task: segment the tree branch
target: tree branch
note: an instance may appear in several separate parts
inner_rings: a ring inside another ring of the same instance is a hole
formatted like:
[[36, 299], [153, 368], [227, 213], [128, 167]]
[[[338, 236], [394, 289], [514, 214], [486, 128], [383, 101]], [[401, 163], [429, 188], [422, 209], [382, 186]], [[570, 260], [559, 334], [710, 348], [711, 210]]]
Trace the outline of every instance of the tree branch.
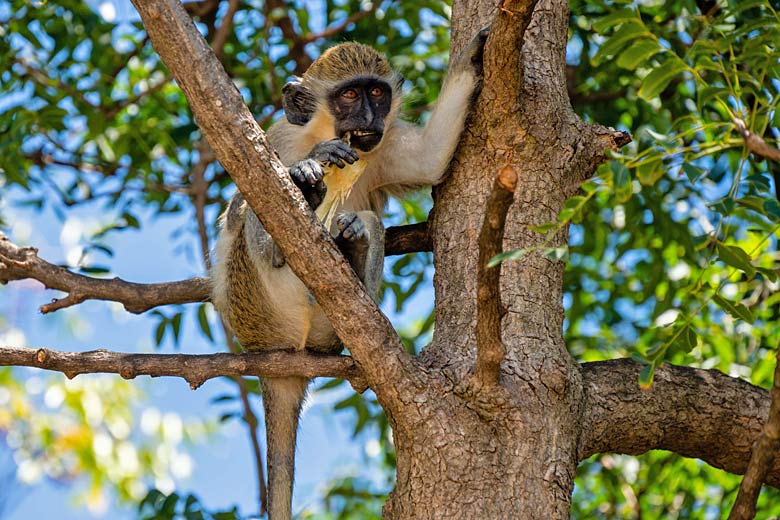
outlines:
[[432, 251], [432, 246], [428, 222], [421, 222], [421, 223], [399, 226], [393, 226], [386, 229], [385, 236], [385, 256], [391, 256], [417, 252], [428, 252]]
[[31, 278], [40, 281], [45, 287], [69, 293], [66, 297], [41, 307], [41, 313], [47, 313], [93, 299], [121, 302], [127, 311], [138, 314], [160, 305], [208, 301], [210, 293], [210, 281], [206, 278], [194, 278], [177, 282], [144, 284], [128, 282], [118, 278], [108, 279], [100, 279], [77, 274], [43, 260], [37, 256], [37, 249], [30, 247], [19, 247], [12, 243], [4, 233], [0, 232], [0, 283]]
[[746, 127], [745, 123], [741, 118], [733, 117], [732, 119], [738, 131], [740, 132], [744, 139], [746, 148], [751, 152], [763, 158], [775, 161], [780, 162], [780, 149], [774, 147], [770, 145], [760, 136], [752, 132]]
[[477, 280], [477, 321], [476, 328], [477, 354], [475, 374], [477, 388], [483, 389], [497, 385], [500, 377], [500, 365], [506, 354], [506, 348], [501, 339], [501, 319], [504, 313], [501, 301], [500, 284], [501, 264], [489, 267], [490, 260], [501, 252], [507, 213], [512, 203], [518, 180], [517, 172], [512, 166], [508, 165], [503, 167], [496, 177], [491, 193], [487, 201], [484, 219], [478, 240], [479, 254]]
[[729, 516], [729, 520], [749, 520], [754, 518], [756, 514], [756, 505], [762, 485], [776, 458], [776, 454], [780, 451], [780, 349], [777, 349], [773, 386], [771, 390], [771, 403], [768, 417], [761, 434], [753, 446], [751, 456], [734, 505]]
[[303, 37], [302, 40], [304, 44], [311, 43], [321, 38], [327, 38], [338, 34], [342, 32], [350, 25], [356, 23], [378, 9], [381, 4], [381, 1], [374, 1], [369, 9], [359, 11], [350, 15], [343, 21], [335, 25], [326, 28], [322, 31], [318, 33], [310, 33]]
[[414, 369], [416, 363], [406, 351], [394, 330], [336, 247], [328, 232], [307, 205], [276, 155], [269, 146], [264, 133], [244, 104], [240, 94], [178, 0], [133, 0], [155, 49], [171, 72], [187, 98], [196, 120], [219, 161], [230, 173], [244, 197], [285, 255], [289, 266], [314, 295], [339, 336], [360, 365], [382, 404], [391, 413], [404, 403], [397, 395], [416, 392], [411, 374], [423, 375]]
[[[139, 314], [158, 306], [209, 301], [211, 288], [209, 278], [197, 277], [179, 281], [149, 284], [129, 282], [119, 278], [105, 279], [80, 275], [46, 261], [37, 256], [37, 249], [32, 247], [20, 247], [11, 242], [7, 236], [0, 232], [0, 284], [25, 279], [34, 279], [44, 284], [46, 288], [67, 292], [67, 296], [42, 306], [40, 310], [45, 314], [90, 300], [115, 301], [122, 304], [128, 312]], [[429, 251], [431, 247], [427, 222], [388, 228], [386, 234], [386, 256]]]
[[[665, 365], [656, 369], [652, 389], [640, 391], [637, 381], [642, 366], [629, 358], [582, 364], [582, 371], [585, 394], [582, 413], [583, 421], [578, 453], [580, 460], [600, 452], [613, 452], [636, 455], [655, 449], [669, 450], [686, 457], [698, 458], [715, 467], [737, 474], [743, 474], [747, 467], [752, 445], [759, 437], [770, 407], [770, 392], [717, 371]], [[780, 487], [780, 461], [775, 460], [765, 482]]]
[[233, 25], [233, 18], [239, 7], [240, 1], [238, 0], [229, 0], [228, 10], [222, 19], [219, 27], [215, 33], [211, 43], [217, 57], [221, 62], [224, 57], [224, 46], [231, 32]]
[[180, 377], [186, 380], [192, 389], [196, 389], [209, 379], [224, 376], [256, 376], [275, 377], [300, 376], [309, 378], [320, 377], [334, 377], [348, 380], [359, 393], [368, 388], [363, 374], [350, 357], [337, 355], [320, 355], [308, 352], [276, 351], [237, 354], [233, 353], [220, 353], [200, 355], [172, 354], [140, 354], [113, 352], [106, 350], [96, 350], [85, 352], [66, 352], [42, 348], [0, 347], [0, 366], [26, 366], [61, 372], [70, 379], [84, 373], [116, 373], [128, 380], [140, 375]]

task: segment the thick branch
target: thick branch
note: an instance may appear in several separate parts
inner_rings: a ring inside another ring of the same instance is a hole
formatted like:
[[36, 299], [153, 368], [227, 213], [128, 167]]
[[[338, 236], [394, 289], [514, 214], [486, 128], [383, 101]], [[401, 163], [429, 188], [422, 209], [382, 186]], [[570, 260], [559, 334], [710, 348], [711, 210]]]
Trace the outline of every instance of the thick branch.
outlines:
[[[406, 352], [392, 326], [352, 271], [317, 218], [309, 209], [275, 153], [271, 151], [265, 136], [212, 51], [200, 34], [178, 0], [133, 0], [154, 47], [184, 92], [202, 132], [209, 142], [217, 158], [234, 179], [240, 191], [285, 255], [289, 266], [311, 291], [322, 307], [337, 333], [360, 365], [383, 405], [392, 412], [393, 404], [401, 405], [397, 392], [415, 392], [408, 379], [414, 362]], [[390, 379], [393, 384], [380, 384]]]
[[399, 226], [393, 226], [386, 229], [385, 236], [385, 256], [391, 256], [417, 252], [427, 252], [432, 251], [432, 246], [428, 222], [421, 222], [421, 223]]
[[140, 284], [125, 281], [119, 278], [107, 279], [94, 278], [73, 273], [68, 270], [45, 261], [37, 256], [37, 249], [30, 247], [17, 247], [0, 231], [0, 283], [30, 278], [38, 280], [48, 288], [67, 292], [68, 296], [41, 307], [41, 312], [47, 313], [92, 299], [115, 301], [122, 303], [129, 312], [140, 313], [159, 305], [186, 303], [209, 300], [210, 284], [208, 278], [199, 278], [167, 283]]
[[[665, 365], [656, 370], [652, 389], [641, 391], [637, 383], [641, 365], [627, 359], [582, 364], [583, 381], [585, 392], [582, 431], [578, 452], [580, 460], [600, 452], [613, 452], [636, 455], [655, 449], [669, 450], [684, 456], [698, 458], [714, 466], [736, 474], [745, 473], [753, 444], [759, 437], [770, 407], [769, 392], [717, 371]], [[780, 487], [780, 461], [775, 460], [765, 482]]]
[[768, 418], [759, 439], [754, 444], [749, 463], [740, 487], [735, 503], [729, 516], [729, 520], [746, 520], [753, 519], [756, 514], [756, 505], [762, 485], [773, 464], [780, 449], [780, 348], [776, 355], [776, 362], [773, 386], [771, 392], [771, 404]]
[[775, 161], [780, 162], [780, 149], [774, 147], [770, 145], [760, 136], [750, 131], [746, 126], [744, 121], [739, 118], [733, 118], [733, 122], [738, 130], [742, 135], [745, 141], [745, 145], [749, 151], [761, 157]]
[[319, 355], [306, 352], [293, 352], [277, 351], [245, 354], [221, 353], [202, 355], [168, 354], [134, 354], [97, 350], [85, 352], [63, 352], [44, 348], [36, 349], [0, 346], [0, 366], [26, 366], [61, 372], [71, 379], [80, 374], [91, 373], [116, 373], [129, 380], [141, 375], [182, 377], [195, 389], [209, 379], [222, 376], [251, 376], [284, 377], [293, 375], [307, 377], [331, 377], [347, 379], [358, 392], [366, 389], [366, 382], [360, 370], [349, 356]]
[[501, 302], [500, 283], [501, 264], [489, 267], [488, 262], [501, 252], [507, 213], [512, 203], [519, 176], [512, 166], [504, 166], [496, 177], [492, 191], [487, 201], [484, 219], [478, 240], [479, 250], [477, 281], [477, 321], [476, 328], [477, 350], [476, 369], [475, 373], [477, 386], [483, 388], [494, 386], [499, 383], [500, 365], [506, 354], [506, 348], [501, 339], [501, 318], [504, 313]]

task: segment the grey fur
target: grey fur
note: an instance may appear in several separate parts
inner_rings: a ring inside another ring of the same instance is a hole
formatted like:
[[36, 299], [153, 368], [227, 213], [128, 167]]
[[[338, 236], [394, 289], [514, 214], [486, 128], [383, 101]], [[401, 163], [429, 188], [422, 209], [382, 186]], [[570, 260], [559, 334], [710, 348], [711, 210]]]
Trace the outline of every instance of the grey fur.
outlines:
[[[486, 35], [480, 34], [452, 64], [437, 104], [426, 126], [421, 128], [396, 118], [402, 104], [399, 75], [372, 49], [356, 44], [344, 44], [328, 51], [286, 92], [297, 97], [285, 101], [285, 106], [296, 111], [293, 118], [281, 118], [268, 132], [269, 139], [314, 209], [322, 200], [321, 184], [322, 168], [313, 168], [309, 162], [326, 152], [336, 152], [336, 159], [352, 162], [352, 151], [337, 143], [325, 144], [335, 138], [334, 115], [328, 111], [325, 95], [340, 83], [358, 76], [375, 75], [393, 86], [391, 111], [385, 118], [384, 134], [379, 144], [369, 152], [357, 152], [356, 156], [367, 163], [364, 172], [353, 188], [331, 230], [339, 247], [369, 291], [376, 297], [380, 286], [384, 254], [384, 231], [380, 217], [388, 197], [441, 181], [457, 145], [468, 111], [471, 99], [479, 85], [480, 57]], [[323, 352], [337, 353], [343, 348], [326, 317], [306, 288], [287, 266], [281, 253], [241, 195], [237, 192], [222, 218], [222, 227], [217, 246], [217, 261], [212, 271], [214, 304], [246, 350], [307, 348]], [[290, 520], [297, 423], [308, 380], [292, 378], [266, 378], [262, 380], [268, 446], [269, 520]], [[305, 113], [306, 107], [314, 107], [314, 114]]]

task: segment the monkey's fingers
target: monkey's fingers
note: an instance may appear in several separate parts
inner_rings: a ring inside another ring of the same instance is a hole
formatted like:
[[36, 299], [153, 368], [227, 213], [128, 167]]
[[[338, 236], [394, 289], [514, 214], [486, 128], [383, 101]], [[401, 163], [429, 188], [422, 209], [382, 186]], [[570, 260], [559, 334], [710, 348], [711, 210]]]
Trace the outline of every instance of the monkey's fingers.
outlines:
[[[345, 167], [345, 163], [344, 162], [337, 154], [331, 153], [330, 155], [329, 153], [328, 161], [331, 165], [336, 166], [339, 168], [343, 168]], [[349, 161], [351, 165], [353, 161]]]
[[324, 174], [322, 167], [317, 161], [310, 159], [305, 159], [297, 163], [292, 166], [289, 171], [291, 176], [296, 184], [300, 187], [314, 185], [323, 178]]

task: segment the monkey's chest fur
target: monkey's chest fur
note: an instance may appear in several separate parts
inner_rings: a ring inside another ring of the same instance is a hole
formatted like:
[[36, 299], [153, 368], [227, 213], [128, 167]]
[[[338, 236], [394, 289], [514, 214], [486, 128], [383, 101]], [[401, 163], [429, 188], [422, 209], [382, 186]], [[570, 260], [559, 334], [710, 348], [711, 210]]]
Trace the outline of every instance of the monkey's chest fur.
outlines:
[[248, 350], [279, 349], [297, 349], [302, 345], [318, 351], [337, 352], [341, 351], [341, 343], [321, 309], [304, 285], [286, 265], [269, 271], [267, 267], [258, 266], [249, 255], [246, 230], [242, 227], [233, 239], [233, 245], [225, 262], [226, 273], [225, 301], [220, 310], [244, 348]]

